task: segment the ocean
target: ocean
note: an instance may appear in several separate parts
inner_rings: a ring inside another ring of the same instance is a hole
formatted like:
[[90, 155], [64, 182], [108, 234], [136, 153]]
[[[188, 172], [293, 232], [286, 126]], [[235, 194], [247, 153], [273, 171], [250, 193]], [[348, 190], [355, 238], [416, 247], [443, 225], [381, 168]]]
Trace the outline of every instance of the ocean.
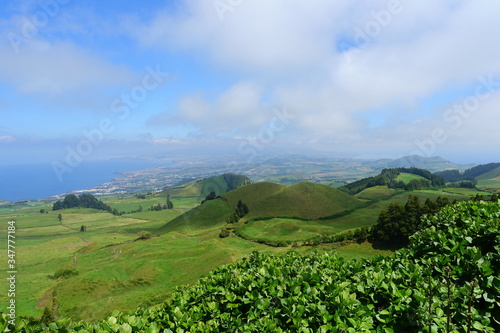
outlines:
[[71, 173], [66, 173], [60, 182], [50, 163], [44, 164], [14, 165], [0, 165], [0, 198], [11, 201], [30, 200], [45, 198], [75, 190], [89, 189], [121, 176], [116, 172], [125, 171], [132, 171], [169, 165], [169, 162], [162, 163], [143, 160], [112, 160], [108, 161], [102, 161], [84, 162], [73, 170]]

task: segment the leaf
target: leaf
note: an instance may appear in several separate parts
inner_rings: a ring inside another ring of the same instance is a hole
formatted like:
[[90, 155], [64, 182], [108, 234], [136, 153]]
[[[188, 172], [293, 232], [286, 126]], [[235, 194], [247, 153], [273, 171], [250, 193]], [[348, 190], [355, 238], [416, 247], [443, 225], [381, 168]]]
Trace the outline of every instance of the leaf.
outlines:
[[108, 318], [108, 321], [107, 321], [110, 326], [113, 325], [117, 323], [117, 318], [113, 316], [112, 316]]
[[486, 327], [484, 326], [480, 323], [481, 322], [476, 321], [473, 323], [473, 327], [478, 330], [482, 330]]
[[120, 332], [123, 333], [132, 333], [132, 328], [129, 324], [125, 323], [120, 326]]

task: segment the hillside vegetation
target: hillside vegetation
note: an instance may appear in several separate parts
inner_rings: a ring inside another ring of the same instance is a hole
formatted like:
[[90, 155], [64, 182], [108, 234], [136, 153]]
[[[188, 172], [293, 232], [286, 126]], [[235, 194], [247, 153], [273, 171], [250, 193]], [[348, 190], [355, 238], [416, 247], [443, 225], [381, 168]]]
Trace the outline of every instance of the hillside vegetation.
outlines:
[[266, 183], [259, 183], [237, 189], [221, 196], [226, 199], [231, 206], [234, 206], [240, 199], [248, 205], [250, 211], [247, 218], [285, 216], [312, 219], [328, 216], [360, 206], [360, 201], [353, 197], [334, 188], [328, 186], [306, 182], [301, 182], [289, 186]]
[[[180, 288], [166, 303], [154, 308], [142, 308], [130, 313], [115, 312], [99, 323], [72, 322], [66, 319], [51, 323], [19, 321], [10, 328], [19, 332], [41, 331], [52, 332], [218, 332], [426, 332], [498, 332], [500, 328], [500, 279], [498, 275], [500, 268], [500, 207], [498, 203], [463, 202], [452, 206], [447, 206], [439, 213], [424, 220], [427, 227], [413, 236], [408, 247], [398, 251], [392, 256], [359, 261], [345, 261], [334, 254], [301, 255], [292, 252], [284, 256], [263, 255], [256, 252], [243, 260], [218, 268], [192, 286]], [[5, 327], [8, 318], [4, 315], [1, 324]]]
[[[282, 185], [270, 183], [258, 183], [240, 187], [227, 193], [207, 201], [162, 226], [157, 232], [163, 233], [175, 231], [186, 234], [193, 235], [227, 227], [238, 230], [237, 234], [245, 239], [267, 241], [271, 242], [280, 240], [280, 235], [272, 235], [276, 232], [283, 235], [288, 240], [300, 240], [326, 233], [333, 233], [332, 228], [326, 223], [313, 220], [323, 219], [361, 207], [363, 202], [345, 193], [331, 187], [307, 182], [302, 182], [292, 185]], [[245, 213], [235, 218], [233, 213], [240, 203], [248, 208]], [[273, 218], [281, 218], [281, 223], [276, 225], [272, 222]], [[271, 228], [260, 228], [261, 224], [265, 224]], [[262, 229], [263, 233], [258, 231], [254, 229]], [[242, 219], [240, 224], [235, 223]], [[230, 235], [226, 231], [226, 236]]]
[[241, 186], [251, 184], [252, 182], [249, 178], [245, 176], [226, 173], [218, 176], [197, 180], [181, 186], [164, 190], [161, 195], [165, 196], [169, 195], [172, 197], [205, 197], [214, 191], [218, 195], [222, 194], [235, 189]]
[[413, 167], [407, 168], [400, 167], [398, 168], [384, 169], [379, 175], [362, 179], [348, 184], [339, 188], [341, 190], [349, 194], [354, 195], [368, 188], [379, 186], [386, 186], [393, 189], [412, 190], [418, 190], [443, 187], [446, 183], [443, 178], [426, 170]]
[[[378, 254], [387, 255], [391, 252], [373, 248], [369, 243], [357, 243], [366, 238], [370, 227], [376, 224], [379, 214], [393, 203], [406, 204], [410, 193], [385, 186], [377, 186], [365, 189], [354, 197], [329, 187], [307, 182], [286, 186], [269, 183], [250, 184], [219, 195], [210, 192], [207, 196], [181, 197], [170, 196], [174, 208], [158, 211], [147, 208], [165, 204], [166, 197], [157, 194], [99, 197], [104, 203], [121, 214], [112, 216], [108, 211], [76, 207], [52, 211], [53, 202], [43, 201], [15, 204], [0, 208], [0, 218], [4, 221], [16, 221], [16, 253], [22, 280], [16, 294], [18, 315], [38, 317], [45, 313], [87, 321], [100, 320], [114, 310], [127, 311], [139, 307], [148, 307], [162, 302], [169, 297], [176, 286], [193, 283], [218, 266], [236, 261], [257, 249], [260, 253], [281, 254], [293, 249], [303, 254], [313, 249], [328, 250], [334, 249], [347, 258], [370, 258]], [[474, 189], [440, 188], [439, 189], [411, 191], [423, 202], [445, 196], [451, 201], [468, 199], [472, 196], [488, 194]], [[8, 300], [5, 288], [0, 294], [0, 312], [4, 312]], [[61, 277], [60, 272], [72, 272]]]
[[494, 192], [498, 192], [500, 189], [500, 163], [487, 163], [489, 164], [480, 165], [473, 167], [462, 172], [455, 169], [442, 171], [434, 174], [442, 177], [451, 185], [458, 187], [462, 187], [477, 188]]

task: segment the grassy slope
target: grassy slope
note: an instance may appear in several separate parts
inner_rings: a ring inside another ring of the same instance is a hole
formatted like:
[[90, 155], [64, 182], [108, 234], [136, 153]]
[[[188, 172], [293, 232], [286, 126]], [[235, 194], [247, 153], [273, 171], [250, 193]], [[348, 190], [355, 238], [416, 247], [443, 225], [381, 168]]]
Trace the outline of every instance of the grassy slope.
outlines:
[[233, 212], [233, 208], [230, 207], [227, 202], [221, 199], [214, 199], [206, 202], [198, 206], [167, 223], [158, 230], [159, 233], [164, 233], [174, 231], [180, 232], [186, 234], [193, 235], [223, 227], [226, 223], [226, 219]]
[[[165, 196], [169, 193], [171, 197], [180, 197], [184, 198], [193, 197], [204, 198], [212, 191], [219, 195], [227, 192], [230, 188], [223, 175], [221, 175], [199, 180], [197, 180], [188, 184], [178, 187], [166, 190], [161, 193], [160, 196]], [[245, 178], [247, 177], [241, 176], [232, 176], [238, 178]]]
[[250, 213], [245, 218], [284, 216], [305, 218], [309, 218], [313, 219], [331, 215], [354, 208], [362, 203], [358, 200], [336, 189], [323, 185], [315, 184], [308, 182], [301, 182], [294, 185], [286, 186], [267, 183], [261, 183], [249, 185], [228, 193], [224, 195], [231, 206], [236, 206], [237, 201], [241, 200], [249, 206]]
[[500, 189], [500, 167], [499, 167], [476, 178], [478, 181], [477, 187], [481, 188], [485, 188]]
[[396, 180], [398, 181], [402, 181], [406, 184], [407, 184], [412, 180], [426, 179], [423, 177], [418, 175], [407, 173], [401, 173], [397, 176]]
[[386, 198], [397, 193], [405, 192], [398, 190], [390, 189], [386, 186], [375, 186], [366, 189], [355, 195], [356, 198], [366, 200], [376, 200]]

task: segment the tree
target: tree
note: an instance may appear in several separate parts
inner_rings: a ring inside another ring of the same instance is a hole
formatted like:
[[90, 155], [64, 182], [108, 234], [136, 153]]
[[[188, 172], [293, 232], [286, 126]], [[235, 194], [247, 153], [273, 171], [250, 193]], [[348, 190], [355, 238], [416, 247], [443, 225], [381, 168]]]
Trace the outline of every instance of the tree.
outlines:
[[226, 222], [229, 223], [236, 223], [244, 216], [249, 212], [248, 206], [245, 204], [240, 200], [239, 200], [237, 205], [233, 213], [227, 218]]
[[40, 213], [43, 214], [45, 213], [45, 209], [40, 209]]
[[167, 199], [166, 208], [169, 209], [173, 209], [174, 207], [173, 203], [170, 199], [170, 195], [168, 193], [167, 195]]
[[438, 197], [434, 203], [429, 199], [426, 200], [424, 205], [421, 205], [420, 200], [417, 196], [410, 195], [407, 200], [406, 204], [403, 206], [398, 203], [393, 203], [389, 206], [387, 211], [382, 211], [379, 216], [376, 224], [372, 227], [369, 238], [370, 241], [377, 244], [394, 248], [404, 247], [408, 244], [410, 236], [422, 228], [421, 223], [421, 216], [424, 214], [435, 214], [443, 207], [450, 203], [447, 197]]
[[60, 221], [61, 223], [63, 218], [61, 213], [59, 213], [58, 216], [59, 221]]
[[85, 232], [87, 230], [86, 226], [82, 225], [80, 229], [80, 232]]

